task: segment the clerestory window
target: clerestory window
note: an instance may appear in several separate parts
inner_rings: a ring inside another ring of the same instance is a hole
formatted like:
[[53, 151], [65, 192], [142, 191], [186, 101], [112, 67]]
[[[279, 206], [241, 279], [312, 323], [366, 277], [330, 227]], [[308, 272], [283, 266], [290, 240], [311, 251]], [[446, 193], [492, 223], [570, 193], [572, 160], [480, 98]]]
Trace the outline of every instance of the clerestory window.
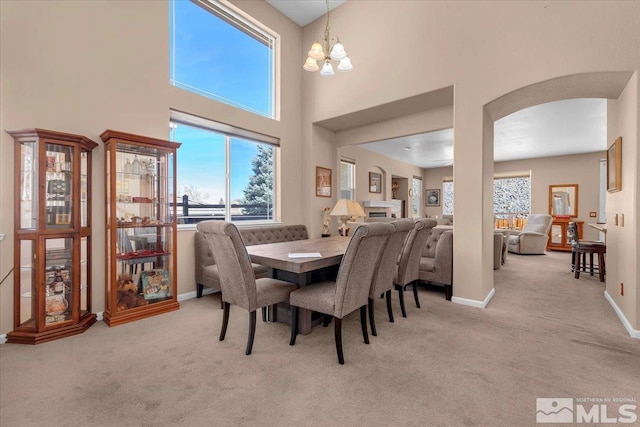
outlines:
[[170, 85], [270, 118], [276, 118], [275, 86], [275, 49], [277, 36], [253, 20], [219, 1], [213, 0], [170, 0]]

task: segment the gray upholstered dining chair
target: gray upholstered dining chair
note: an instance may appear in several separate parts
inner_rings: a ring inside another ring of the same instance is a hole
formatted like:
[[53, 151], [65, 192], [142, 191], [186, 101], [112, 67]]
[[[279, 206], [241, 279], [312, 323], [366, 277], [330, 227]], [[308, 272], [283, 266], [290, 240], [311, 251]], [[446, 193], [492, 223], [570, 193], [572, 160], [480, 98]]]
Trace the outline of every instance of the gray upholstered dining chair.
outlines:
[[197, 230], [205, 235], [215, 258], [218, 269], [224, 306], [223, 319], [219, 341], [224, 340], [228, 323], [230, 307], [231, 304], [237, 305], [249, 311], [249, 330], [246, 351], [246, 356], [251, 354], [255, 334], [256, 322], [256, 310], [289, 300], [289, 294], [296, 289], [298, 285], [271, 278], [262, 278], [256, 279], [248, 253], [236, 226], [228, 222], [211, 220], [198, 223]]
[[336, 349], [339, 363], [344, 365], [344, 359], [342, 345], [342, 321], [343, 317], [359, 308], [361, 325], [364, 342], [369, 345], [367, 329], [366, 312], [368, 298], [374, 272], [381, 256], [385, 245], [394, 228], [390, 223], [368, 223], [359, 226], [353, 234], [340, 265], [336, 281], [327, 281], [311, 284], [292, 292], [290, 296], [290, 304], [292, 308], [292, 324], [290, 345], [295, 345], [297, 333], [298, 313], [300, 307], [334, 317], [334, 331]]
[[420, 258], [428, 237], [432, 229], [437, 225], [437, 221], [430, 219], [417, 219], [415, 223], [414, 227], [410, 232], [403, 247], [394, 281], [394, 286], [398, 291], [401, 310], [403, 317], [407, 317], [404, 301], [404, 289], [409, 285], [413, 285], [413, 293], [417, 308], [420, 308], [420, 305], [417, 290], [417, 283], [419, 280], [419, 272]]
[[394, 231], [390, 236], [382, 254], [374, 274], [368, 302], [369, 321], [372, 335], [377, 336], [377, 331], [375, 323], [374, 306], [374, 299], [378, 296], [384, 294], [386, 298], [387, 311], [390, 322], [394, 322], [393, 313], [391, 303], [391, 292], [394, 287], [394, 277], [396, 273], [398, 260], [400, 256], [405, 241], [409, 233], [414, 227], [414, 221], [410, 219], [401, 219], [390, 223], [394, 226]]

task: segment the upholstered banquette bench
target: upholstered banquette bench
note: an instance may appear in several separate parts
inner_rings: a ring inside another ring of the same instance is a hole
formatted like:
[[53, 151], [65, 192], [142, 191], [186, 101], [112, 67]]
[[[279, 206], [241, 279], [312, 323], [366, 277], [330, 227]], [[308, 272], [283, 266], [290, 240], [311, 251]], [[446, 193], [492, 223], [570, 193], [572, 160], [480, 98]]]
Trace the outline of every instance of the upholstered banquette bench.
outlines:
[[[270, 225], [266, 226], [243, 228], [239, 228], [240, 234], [246, 246], [308, 239], [307, 227], [303, 225]], [[196, 231], [194, 239], [195, 247], [195, 274], [197, 289], [197, 298], [201, 298], [204, 288], [207, 287], [220, 290], [220, 286], [218, 269], [206, 238], [202, 233]], [[256, 278], [266, 277], [268, 274], [268, 268], [259, 264], [252, 263]]]
[[438, 225], [432, 229], [421, 255], [419, 269], [419, 278], [420, 282], [424, 282], [444, 286], [446, 299], [451, 301], [452, 293], [452, 278], [453, 256], [453, 231], [452, 226], [448, 226]]

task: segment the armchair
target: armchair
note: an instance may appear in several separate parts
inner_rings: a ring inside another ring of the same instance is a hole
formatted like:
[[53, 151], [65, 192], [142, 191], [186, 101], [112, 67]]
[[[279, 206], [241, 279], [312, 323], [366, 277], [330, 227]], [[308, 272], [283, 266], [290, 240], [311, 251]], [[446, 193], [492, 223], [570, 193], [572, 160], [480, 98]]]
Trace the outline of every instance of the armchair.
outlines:
[[509, 239], [509, 252], [520, 254], [544, 254], [548, 238], [548, 234], [552, 224], [553, 219], [551, 215], [547, 214], [529, 214], [526, 224], [521, 232], [513, 232]]

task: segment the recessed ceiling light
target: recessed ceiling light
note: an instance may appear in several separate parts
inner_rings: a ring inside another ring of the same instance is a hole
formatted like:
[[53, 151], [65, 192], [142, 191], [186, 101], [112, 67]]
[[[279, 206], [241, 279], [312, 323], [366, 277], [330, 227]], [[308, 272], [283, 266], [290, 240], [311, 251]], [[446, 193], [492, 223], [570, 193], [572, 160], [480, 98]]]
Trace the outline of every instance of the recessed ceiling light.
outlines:
[[405, 146], [404, 149], [408, 151], [412, 149], [411, 148], [410, 146]]

